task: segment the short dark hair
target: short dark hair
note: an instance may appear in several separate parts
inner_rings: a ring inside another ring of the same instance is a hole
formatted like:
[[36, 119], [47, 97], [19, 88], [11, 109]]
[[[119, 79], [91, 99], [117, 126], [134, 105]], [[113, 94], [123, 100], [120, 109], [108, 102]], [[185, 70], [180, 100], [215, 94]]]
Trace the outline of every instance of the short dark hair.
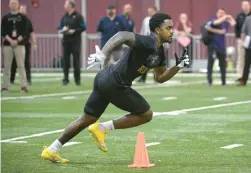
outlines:
[[107, 9], [115, 9], [115, 6], [113, 4], [109, 4], [107, 7]]
[[218, 8], [217, 12], [219, 10], [223, 10], [223, 11], [227, 12], [225, 8]]
[[149, 27], [151, 32], [154, 32], [156, 28], [160, 26], [164, 21], [164, 20], [169, 19], [171, 19], [171, 16], [167, 15], [169, 14], [163, 13], [155, 13], [151, 18], [149, 23]]

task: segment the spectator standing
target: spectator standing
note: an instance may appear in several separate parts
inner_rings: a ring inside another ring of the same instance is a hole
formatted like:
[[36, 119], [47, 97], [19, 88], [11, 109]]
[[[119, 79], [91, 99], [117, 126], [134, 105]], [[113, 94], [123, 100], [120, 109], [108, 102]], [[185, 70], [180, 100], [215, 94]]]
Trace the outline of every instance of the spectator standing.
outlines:
[[27, 82], [24, 65], [25, 55], [25, 41], [28, 31], [28, 20], [25, 15], [19, 13], [19, 1], [17, 0], [11, 0], [9, 1], [10, 13], [2, 17], [1, 27], [1, 35], [3, 39], [3, 46], [4, 64], [4, 68], [3, 73], [4, 77], [3, 82], [3, 88], [0, 90], [3, 92], [8, 92], [8, 88], [10, 80], [10, 70], [12, 62], [14, 55], [16, 60], [20, 79], [21, 91], [27, 93], [28, 91], [27, 86]]
[[[107, 16], [103, 17], [98, 23], [97, 27], [97, 31], [101, 33], [101, 49], [105, 45], [108, 40], [118, 32], [121, 31], [125, 31], [125, 26], [121, 18], [119, 18], [116, 14], [116, 9], [114, 5], [110, 4], [111, 5], [108, 5], [106, 12], [107, 12]], [[105, 59], [104, 65], [107, 66], [117, 61], [120, 56], [121, 58], [120, 53], [124, 52], [122, 46], [118, 46], [120, 47], [115, 48], [106, 60]]]
[[245, 21], [242, 28], [242, 39], [244, 42], [243, 47], [244, 45], [245, 51], [245, 61], [243, 74], [242, 78], [240, 82], [240, 85], [246, 85], [248, 78], [250, 69], [251, 61], [251, 16], [248, 16]]
[[[31, 20], [26, 16], [28, 21], [28, 31], [27, 35], [25, 39], [25, 60], [24, 65], [25, 63], [25, 67], [27, 82], [30, 86], [31, 82], [30, 58], [31, 49], [30, 38], [32, 38], [32, 41], [34, 50], [37, 50], [37, 41], [35, 33], [33, 30], [33, 26]], [[15, 58], [14, 57], [11, 68], [11, 73], [10, 82], [13, 83], [14, 83], [16, 73], [17, 65]], [[19, 11], [21, 13], [25, 15], [26, 15], [27, 12], [27, 9], [25, 5], [21, 5]]]
[[73, 55], [74, 77], [76, 85], [80, 85], [81, 84], [80, 79], [80, 57], [81, 37], [81, 33], [86, 30], [86, 25], [83, 16], [75, 10], [76, 2], [73, 0], [66, 0], [64, 6], [66, 13], [61, 19], [61, 21], [58, 27], [59, 33], [63, 34], [62, 46], [63, 44], [63, 71], [64, 73], [63, 86], [66, 86], [69, 82], [69, 75], [70, 61], [70, 57], [71, 53]]
[[131, 15], [132, 11], [132, 7], [131, 4], [126, 4], [125, 6], [124, 4], [123, 10], [123, 14], [119, 15], [119, 18], [122, 20], [125, 27], [125, 31], [134, 32], [135, 30], [135, 22], [132, 20]]
[[243, 43], [241, 37], [241, 33], [242, 27], [244, 23], [246, 17], [251, 15], [251, 8], [249, 0], [243, 0], [242, 3], [242, 12], [239, 13], [236, 18], [235, 33], [237, 41], [237, 64], [236, 68], [237, 72], [237, 82], [241, 82], [240, 81], [242, 78], [244, 69], [245, 49], [243, 46]]
[[210, 32], [214, 33], [214, 35], [211, 42], [208, 46], [208, 59], [207, 74], [207, 78], [209, 86], [211, 86], [213, 81], [212, 80], [212, 72], [214, 61], [216, 57], [219, 59], [219, 64], [220, 68], [222, 85], [226, 85], [226, 50], [225, 35], [229, 28], [229, 24], [233, 27], [236, 23], [234, 19], [231, 15], [226, 14], [226, 10], [220, 7], [217, 11], [216, 16], [211, 19], [206, 26], [206, 29]]
[[105, 45], [107, 41], [119, 31], [125, 31], [125, 27], [121, 19], [117, 16], [116, 15], [116, 9], [114, 5], [108, 5], [106, 12], [107, 12], [107, 16], [103, 17], [98, 23], [97, 28], [97, 32], [100, 32], [101, 34], [101, 49]]
[[186, 13], [181, 13], [179, 19], [178, 23], [177, 21], [174, 28], [177, 41], [182, 48], [187, 48], [188, 50], [188, 54], [190, 59], [190, 63], [188, 67], [191, 67], [192, 63], [192, 56], [193, 58], [192, 51], [192, 40], [191, 36], [192, 30], [192, 23], [193, 22], [189, 21], [188, 16]]
[[140, 34], [143, 35], [150, 35], [151, 32], [149, 26], [149, 22], [151, 17], [157, 12], [157, 8], [155, 7], [151, 7], [149, 8], [148, 9], [148, 16], [144, 18], [141, 29]]
[[[157, 8], [155, 7], [151, 7], [149, 8], [148, 9], [148, 16], [144, 18], [142, 25], [140, 34], [143, 35], [150, 35], [151, 33], [149, 26], [149, 22], [152, 16], [157, 12]], [[147, 73], [146, 73], [142, 75], [138, 81], [139, 82], [141, 83], [145, 83], [147, 75]]]

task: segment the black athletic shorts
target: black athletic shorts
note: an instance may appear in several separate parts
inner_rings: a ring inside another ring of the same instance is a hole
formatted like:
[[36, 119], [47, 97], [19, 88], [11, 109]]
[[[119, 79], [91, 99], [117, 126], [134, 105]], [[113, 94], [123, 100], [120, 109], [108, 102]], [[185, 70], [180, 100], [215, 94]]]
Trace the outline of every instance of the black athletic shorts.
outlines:
[[103, 68], [96, 76], [94, 80], [94, 85], [93, 90], [86, 103], [84, 110], [85, 113], [92, 116], [99, 118], [105, 110], [107, 107], [109, 103], [111, 103], [117, 107], [125, 111], [138, 115], [142, 114], [149, 110], [150, 108], [149, 104], [147, 102], [140, 94], [130, 87], [120, 86], [114, 78], [112, 74], [110, 74], [108, 70], [104, 69]]

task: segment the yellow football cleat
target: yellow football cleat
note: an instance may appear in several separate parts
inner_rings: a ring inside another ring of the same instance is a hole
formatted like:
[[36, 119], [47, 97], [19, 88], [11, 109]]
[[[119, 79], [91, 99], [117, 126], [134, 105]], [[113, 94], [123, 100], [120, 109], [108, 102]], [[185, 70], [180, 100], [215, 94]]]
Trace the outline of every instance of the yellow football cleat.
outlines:
[[107, 131], [103, 131], [98, 128], [98, 127], [100, 123], [98, 122], [97, 122], [93, 124], [88, 127], [88, 130], [90, 134], [94, 139], [96, 144], [103, 152], [107, 152], [107, 148], [104, 141], [105, 133], [106, 135]]
[[44, 160], [49, 160], [54, 163], [62, 163], [64, 164], [69, 162], [69, 160], [61, 158], [61, 156], [59, 154], [49, 151], [47, 147], [45, 147], [41, 154], [41, 158], [46, 159]]

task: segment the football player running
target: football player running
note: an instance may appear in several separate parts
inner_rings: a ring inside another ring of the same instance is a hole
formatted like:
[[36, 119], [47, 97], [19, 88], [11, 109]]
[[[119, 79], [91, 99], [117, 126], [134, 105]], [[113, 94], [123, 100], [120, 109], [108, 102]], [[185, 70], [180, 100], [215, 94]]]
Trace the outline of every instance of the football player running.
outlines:
[[[125, 129], [141, 125], [151, 121], [153, 116], [153, 113], [147, 101], [137, 92], [133, 89], [131, 87], [133, 80], [145, 73], [150, 69], [154, 69], [154, 78], [159, 83], [163, 83], [169, 80], [180, 70], [189, 64], [189, 59], [185, 48], [181, 57], [178, 57], [176, 53], [174, 54], [176, 59], [176, 65], [168, 70], [166, 66], [166, 59], [164, 55], [163, 43], [172, 43], [173, 31], [173, 22], [170, 16], [164, 13], [157, 13], [152, 16], [149, 24], [151, 35], [147, 36], [140, 35], [130, 32], [119, 32], [108, 41], [103, 48], [102, 51], [96, 45], [96, 53], [91, 55], [90, 55], [88, 63], [90, 68], [98, 64], [103, 65], [104, 61], [112, 51], [116, 47], [124, 44], [130, 47], [123, 55], [117, 63], [104, 68], [99, 72], [97, 74], [94, 80], [93, 90], [85, 105], [84, 114], [78, 119], [70, 124], [64, 131], [48, 148], [44, 148], [41, 154], [41, 158], [55, 162], [67, 163], [69, 161], [62, 158], [58, 153], [62, 146], [84, 129], [88, 127], [89, 132], [95, 140], [97, 145], [102, 151], [107, 152], [107, 147], [105, 143], [105, 134], [114, 129]], [[130, 113], [120, 118], [101, 123], [97, 121], [105, 110], [109, 103], [111, 103], [117, 107]]]

